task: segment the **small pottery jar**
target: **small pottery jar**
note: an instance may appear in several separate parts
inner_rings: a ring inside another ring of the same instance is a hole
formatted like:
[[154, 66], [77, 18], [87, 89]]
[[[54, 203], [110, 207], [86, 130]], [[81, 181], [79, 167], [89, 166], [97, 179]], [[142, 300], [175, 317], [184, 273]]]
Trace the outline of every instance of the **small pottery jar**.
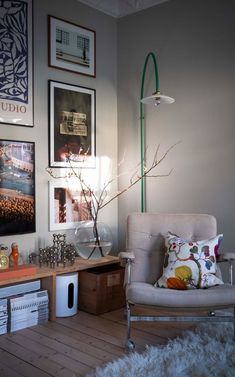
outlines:
[[12, 249], [10, 257], [11, 263], [11, 265], [15, 267], [18, 266], [19, 262], [19, 254], [18, 245], [16, 243], [12, 243], [11, 248]]
[[6, 256], [6, 252], [8, 248], [8, 247], [3, 244], [0, 244], [0, 269], [5, 269], [9, 267], [9, 259], [7, 255]]

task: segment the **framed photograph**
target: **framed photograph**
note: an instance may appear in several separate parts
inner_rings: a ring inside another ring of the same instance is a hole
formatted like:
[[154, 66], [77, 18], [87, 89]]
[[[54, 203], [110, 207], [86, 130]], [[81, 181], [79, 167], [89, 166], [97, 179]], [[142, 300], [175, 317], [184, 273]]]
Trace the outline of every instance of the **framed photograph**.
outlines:
[[70, 186], [68, 182], [59, 180], [59, 182], [49, 181], [49, 201], [50, 205], [49, 218], [49, 231], [71, 229], [75, 229], [78, 225], [79, 221], [91, 220], [90, 210], [91, 208], [91, 201], [86, 193], [86, 198], [82, 194], [80, 190], [76, 188], [74, 184]]
[[95, 167], [95, 90], [83, 87], [53, 81], [49, 81], [49, 157], [49, 167], [71, 167], [71, 162], [73, 167], [83, 167], [81, 168]]
[[49, 66], [81, 74], [95, 77], [96, 73], [95, 50], [96, 52], [96, 36], [95, 31], [63, 20], [55, 17], [49, 16]]
[[34, 126], [33, 103], [33, 49], [32, 45], [33, 35], [32, 18], [33, 20], [32, 0], [10, 0], [1, 2], [0, 23], [0, 27], [1, 31], [0, 36], [0, 67], [0, 123], [17, 125], [22, 126]]
[[0, 140], [0, 236], [14, 235], [18, 234], [35, 232], [35, 147], [34, 142], [6, 140]]

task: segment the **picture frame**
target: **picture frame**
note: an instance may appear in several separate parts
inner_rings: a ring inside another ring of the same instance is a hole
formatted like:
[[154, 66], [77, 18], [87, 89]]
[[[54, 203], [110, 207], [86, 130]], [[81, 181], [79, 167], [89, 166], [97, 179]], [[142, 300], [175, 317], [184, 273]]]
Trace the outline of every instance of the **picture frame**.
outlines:
[[49, 166], [63, 168], [74, 166], [72, 167], [91, 168], [95, 168], [95, 118], [96, 94], [95, 89], [88, 88], [60, 82], [49, 80]]
[[1, 61], [0, 82], [0, 123], [22, 126], [34, 127], [34, 121], [33, 68], [33, 0], [28, 0], [20, 1], [10, 0], [6, 2], [2, 2], [0, 18], [1, 28], [0, 40], [1, 46], [0, 57]]
[[49, 40], [48, 46], [49, 52], [49, 66], [60, 69], [77, 73], [94, 77], [96, 76], [96, 32], [90, 29], [50, 15], [48, 16]]
[[55, 181], [49, 181], [49, 231], [53, 231], [71, 229], [76, 229], [80, 221], [91, 220], [90, 210], [88, 208], [89, 204], [91, 207], [91, 202], [87, 203], [85, 200], [84, 196], [79, 188], [74, 185], [69, 185], [69, 182], [63, 180], [59, 180], [59, 182]]
[[24, 141], [6, 140], [1, 139], [0, 142], [0, 236], [15, 235], [17, 234], [32, 233], [36, 232], [35, 217], [35, 142]]

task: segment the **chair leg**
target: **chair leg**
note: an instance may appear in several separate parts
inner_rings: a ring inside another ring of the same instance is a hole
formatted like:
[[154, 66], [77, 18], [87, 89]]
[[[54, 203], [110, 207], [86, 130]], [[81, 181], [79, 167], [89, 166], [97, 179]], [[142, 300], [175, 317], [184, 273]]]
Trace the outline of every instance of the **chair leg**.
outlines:
[[131, 319], [130, 321], [131, 311], [130, 306], [127, 300], [126, 306], [127, 322], [127, 333], [126, 350], [129, 352], [133, 351], [135, 347], [135, 346], [134, 342], [130, 339], [131, 325]]

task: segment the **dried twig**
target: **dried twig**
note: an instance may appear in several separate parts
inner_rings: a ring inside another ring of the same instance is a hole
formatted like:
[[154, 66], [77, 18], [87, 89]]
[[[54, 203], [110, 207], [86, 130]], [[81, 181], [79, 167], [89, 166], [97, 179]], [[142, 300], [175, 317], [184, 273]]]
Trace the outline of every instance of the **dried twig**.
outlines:
[[167, 157], [168, 153], [180, 142], [177, 142], [168, 148], [163, 155], [159, 159], [158, 157], [160, 145], [158, 145], [151, 165], [149, 167], [145, 166], [143, 175], [138, 175], [138, 171], [137, 168], [131, 176], [129, 185], [123, 189], [107, 200], [108, 192], [108, 187], [113, 183], [115, 179], [119, 178], [122, 175], [118, 175], [114, 178], [112, 178], [105, 183], [101, 189], [99, 194], [96, 194], [89, 184], [84, 181], [81, 169], [78, 173], [73, 165], [74, 160], [72, 155], [72, 159], [68, 158], [70, 165], [71, 171], [63, 176], [56, 176], [52, 169], [47, 168], [47, 172], [54, 178], [70, 178], [74, 177], [78, 179], [81, 187], [81, 191], [83, 195], [88, 209], [91, 217], [93, 221], [97, 221], [99, 211], [105, 207], [114, 200], [122, 195], [144, 178], [152, 178], [167, 177], [172, 173], [173, 169], [171, 169], [168, 173], [164, 174], [149, 174]]

